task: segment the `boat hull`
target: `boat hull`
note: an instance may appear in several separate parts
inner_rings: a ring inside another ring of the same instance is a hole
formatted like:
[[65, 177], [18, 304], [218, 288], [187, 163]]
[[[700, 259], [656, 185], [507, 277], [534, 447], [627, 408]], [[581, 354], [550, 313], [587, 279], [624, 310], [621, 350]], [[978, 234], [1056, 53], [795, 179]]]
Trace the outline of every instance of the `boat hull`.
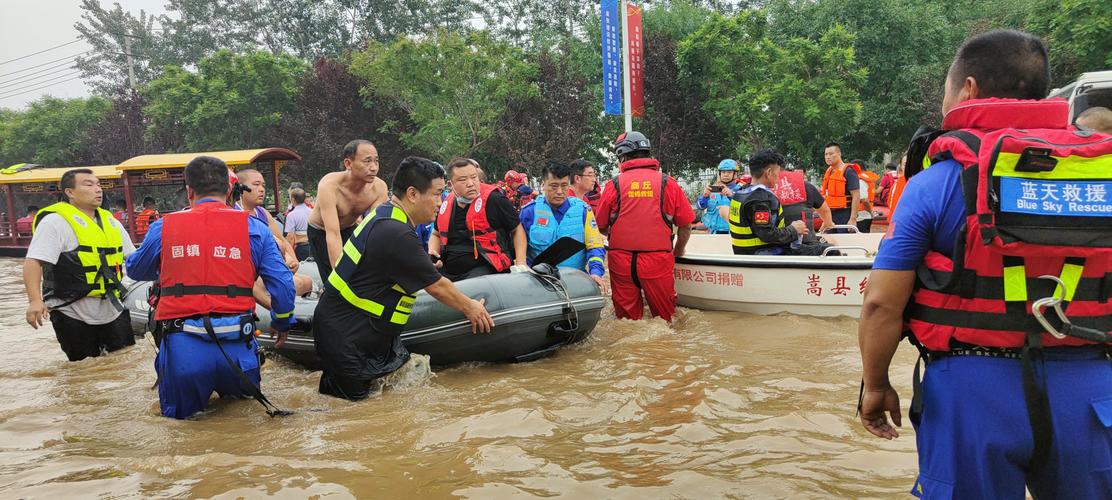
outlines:
[[764, 315], [787, 313], [825, 317], [848, 316], [858, 318], [872, 264], [871, 250], [875, 252], [875, 244], [881, 235], [840, 235], [848, 246], [862, 247], [866, 250], [847, 250], [847, 256], [835, 257], [757, 256], [733, 255], [728, 235], [693, 235], [690, 249], [683, 257], [677, 258], [674, 273], [678, 302], [682, 306], [708, 310], [734, 311]]
[[[496, 325], [492, 333], [472, 335], [470, 324], [462, 314], [441, 304], [423, 291], [418, 294], [410, 321], [401, 337], [409, 352], [428, 355], [434, 365], [451, 365], [466, 362], [514, 362], [529, 361], [550, 355], [563, 346], [580, 341], [588, 336], [599, 320], [605, 301], [594, 282], [582, 271], [561, 269], [561, 283], [567, 292], [566, 296], [558, 288], [530, 273], [491, 275], [456, 283], [464, 294], [477, 299], [484, 299]], [[320, 367], [313, 339], [313, 314], [318, 300], [298, 298], [295, 305], [295, 322], [283, 347], [276, 352], [298, 363], [314, 369]], [[132, 312], [133, 329], [140, 335], [146, 330], [147, 307], [146, 298], [150, 283], [133, 283], [126, 301]], [[266, 333], [270, 322], [269, 311], [257, 307], [259, 342], [265, 348], [274, 349], [274, 340]]]

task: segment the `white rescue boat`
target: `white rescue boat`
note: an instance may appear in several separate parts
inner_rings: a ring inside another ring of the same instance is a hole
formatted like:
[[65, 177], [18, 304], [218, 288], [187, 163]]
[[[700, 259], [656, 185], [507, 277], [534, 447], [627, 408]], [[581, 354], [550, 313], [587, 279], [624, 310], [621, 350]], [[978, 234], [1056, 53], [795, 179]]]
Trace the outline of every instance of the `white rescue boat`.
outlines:
[[883, 233], [849, 233], [824, 235], [843, 256], [770, 256], [734, 255], [729, 235], [692, 234], [684, 256], [676, 259], [674, 274], [679, 305], [706, 310], [736, 311], [765, 315], [785, 312], [822, 317], [859, 317], [865, 288]]

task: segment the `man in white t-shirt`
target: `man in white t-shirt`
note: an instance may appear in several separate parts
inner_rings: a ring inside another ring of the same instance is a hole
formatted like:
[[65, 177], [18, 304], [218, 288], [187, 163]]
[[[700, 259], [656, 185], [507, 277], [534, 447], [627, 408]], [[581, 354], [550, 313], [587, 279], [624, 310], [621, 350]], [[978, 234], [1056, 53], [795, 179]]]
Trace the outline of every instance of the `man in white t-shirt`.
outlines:
[[113, 351], [135, 343], [129, 314], [121, 302], [123, 258], [136, 250], [123, 225], [106, 210], [100, 208], [102, 193], [97, 177], [89, 169], [72, 169], [62, 176], [60, 186], [68, 200], [44, 208], [36, 215], [33, 228], [34, 234], [25, 258], [23, 274], [29, 303], [26, 314], [27, 322], [36, 330], [49, 317], [62, 349], [71, 361], [98, 356], [104, 351]]

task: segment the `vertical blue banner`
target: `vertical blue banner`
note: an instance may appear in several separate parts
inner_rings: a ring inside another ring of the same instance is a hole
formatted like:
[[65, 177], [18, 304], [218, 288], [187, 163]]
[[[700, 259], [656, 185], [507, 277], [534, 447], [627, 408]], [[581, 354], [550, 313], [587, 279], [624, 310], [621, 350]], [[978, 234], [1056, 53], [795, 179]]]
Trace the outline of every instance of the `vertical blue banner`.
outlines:
[[607, 115], [622, 115], [621, 44], [621, 20], [618, 0], [601, 0], [600, 5], [601, 33], [601, 49], [603, 72], [604, 110]]

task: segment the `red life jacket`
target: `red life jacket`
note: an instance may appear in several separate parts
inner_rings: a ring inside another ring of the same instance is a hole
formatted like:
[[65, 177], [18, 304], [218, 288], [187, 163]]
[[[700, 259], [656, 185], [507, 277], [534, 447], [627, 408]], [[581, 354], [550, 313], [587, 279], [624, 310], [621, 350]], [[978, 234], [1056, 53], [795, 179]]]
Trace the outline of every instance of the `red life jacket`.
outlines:
[[[486, 210], [490, 194], [498, 188], [492, 185], [481, 184], [479, 198], [470, 204], [467, 211], [466, 224], [475, 245], [474, 251], [491, 265], [497, 272], [503, 272], [511, 266], [512, 260], [503, 248], [500, 239], [508, 243], [509, 235], [504, 233], [500, 238], [499, 232], [505, 232], [492, 228]], [[442, 247], [448, 247], [448, 236], [451, 230], [456, 197], [453, 191], [442, 204], [436, 220], [436, 225]]]
[[805, 202], [807, 198], [805, 183], [803, 171], [782, 171], [776, 186], [772, 191], [777, 197], [783, 207]]
[[[927, 153], [933, 162], [954, 159], [963, 166], [962, 186], [966, 218], [965, 230], [959, 237], [953, 259], [930, 251], [918, 271], [917, 286], [907, 310], [905, 328], [929, 351], [950, 351], [955, 342], [979, 346], [1013, 348], [1024, 346], [1026, 332], [1039, 332], [1044, 346], [1081, 345], [1091, 342], [1071, 336], [1060, 340], [1048, 334], [1031, 313], [1031, 302], [1052, 295], [1065, 296], [1064, 312], [1074, 325], [1106, 332], [1112, 331], [1112, 214], [1112, 158], [1112, 136], [1078, 131], [1069, 126], [1067, 101], [990, 99], [967, 101], [948, 113], [942, 126], [949, 131], [932, 142]], [[1038, 278], [1042, 275], [1058, 276], [1066, 285], [1063, 293], [1053, 281]]]
[[191, 209], [169, 214], [163, 217], [160, 277], [161, 297], [157, 305], [155, 320], [174, 319], [216, 313], [234, 314], [254, 311], [252, 288], [257, 274], [253, 264], [248, 231], [248, 214], [214, 201], [194, 205]]
[[617, 203], [610, 216], [609, 232], [609, 247], [614, 250], [635, 251], [672, 251], [672, 220], [664, 211], [664, 195], [669, 176], [661, 172], [659, 162], [653, 158], [632, 159], [620, 165], [621, 173], [612, 180], [612, 188], [617, 190]]

